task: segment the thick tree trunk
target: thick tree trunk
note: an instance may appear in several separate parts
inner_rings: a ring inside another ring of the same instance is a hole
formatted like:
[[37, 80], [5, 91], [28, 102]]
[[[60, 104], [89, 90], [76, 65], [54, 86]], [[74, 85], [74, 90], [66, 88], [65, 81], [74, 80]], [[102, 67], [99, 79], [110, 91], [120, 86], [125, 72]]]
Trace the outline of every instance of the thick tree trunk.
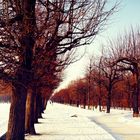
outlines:
[[35, 101], [36, 99], [35, 103], [36, 101], [35, 105], [36, 103], [35, 110], [35, 114], [34, 119], [35, 123], [38, 123], [38, 119], [41, 118], [42, 118], [42, 105], [41, 94], [40, 96], [37, 92], [36, 97]]
[[[25, 126], [24, 128], [25, 122], [25, 108], [27, 93], [27, 87], [25, 82], [23, 82], [24, 80], [25, 81], [27, 74], [26, 76], [26, 72], [20, 71], [17, 75], [18, 79], [21, 79], [17, 82], [19, 83], [13, 84], [13, 91], [11, 101], [10, 113], [9, 117], [8, 130], [6, 136], [6, 140], [24, 140], [24, 136]], [[23, 81], [21, 83], [20, 82], [20, 81]]]
[[14, 90], [13, 88], [12, 100], [11, 105], [9, 118], [8, 129], [7, 133], [6, 140], [24, 140], [25, 124], [25, 111], [26, 103], [27, 91], [29, 84], [31, 81], [32, 76], [31, 72], [32, 68], [33, 50], [34, 44], [35, 42], [34, 37], [35, 17], [35, 6], [36, 0], [24, 0], [23, 2], [19, 1], [19, 5], [22, 5], [21, 9], [18, 11], [20, 12], [22, 11], [23, 18], [19, 25], [20, 26], [22, 27], [21, 30], [19, 41], [20, 41], [22, 52], [20, 56], [21, 58], [21, 65], [18, 70], [16, 74], [15, 80], [13, 84]]
[[139, 104], [138, 99], [139, 101], [139, 88], [140, 82], [139, 84], [140, 79], [139, 81], [140, 77], [139, 79], [139, 73], [137, 73], [133, 76], [135, 76], [136, 83], [135, 84], [135, 90], [133, 94], [133, 117], [138, 117], [139, 115]]
[[138, 104], [139, 92], [137, 88], [133, 95], [133, 117], [138, 117], [139, 115], [139, 110], [138, 107], [139, 109]]
[[42, 118], [43, 109], [42, 98], [40, 94], [38, 97], [38, 107], [37, 105], [38, 118]]
[[31, 134], [37, 134], [35, 133], [34, 120], [34, 95], [33, 91], [29, 91], [27, 95], [26, 106], [26, 110], [25, 125], [25, 132]]
[[38, 119], [37, 110], [37, 93], [35, 93], [34, 97], [35, 95], [34, 100], [34, 123], [38, 123]]
[[34, 122], [37, 123], [38, 123], [38, 119], [41, 118], [42, 118], [42, 114], [44, 110], [44, 105], [43, 107], [42, 101], [41, 94], [40, 94], [36, 92], [35, 96], [36, 94], [35, 98], [35, 102], [34, 113], [35, 117], [34, 115]]
[[42, 98], [42, 107], [41, 112], [44, 113], [45, 107], [45, 98]]

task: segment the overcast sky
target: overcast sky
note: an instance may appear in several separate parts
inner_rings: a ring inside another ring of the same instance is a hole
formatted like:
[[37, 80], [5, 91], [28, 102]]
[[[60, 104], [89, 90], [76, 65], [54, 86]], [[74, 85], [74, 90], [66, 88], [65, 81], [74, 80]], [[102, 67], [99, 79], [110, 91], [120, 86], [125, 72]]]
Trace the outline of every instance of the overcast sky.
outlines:
[[[100, 53], [101, 48], [101, 44], [103, 44], [108, 38], [113, 39], [114, 39], [120, 34], [124, 33], [125, 30], [129, 30], [131, 26], [135, 27], [140, 26], [140, 0], [121, 0], [121, 4], [119, 8], [119, 11], [112, 16], [110, 22], [109, 20], [109, 24], [104, 31], [95, 38], [94, 43], [93, 43], [87, 48], [85, 56], [79, 61], [71, 65], [65, 70], [64, 79], [64, 80], [60, 85], [58, 89], [60, 89], [65, 87], [71, 82], [69, 81], [76, 80], [77, 78], [81, 78], [84, 76], [88, 62], [89, 56], [93, 54], [96, 54]], [[80, 53], [84, 52], [84, 47], [81, 48], [80, 47], [78, 52]]]

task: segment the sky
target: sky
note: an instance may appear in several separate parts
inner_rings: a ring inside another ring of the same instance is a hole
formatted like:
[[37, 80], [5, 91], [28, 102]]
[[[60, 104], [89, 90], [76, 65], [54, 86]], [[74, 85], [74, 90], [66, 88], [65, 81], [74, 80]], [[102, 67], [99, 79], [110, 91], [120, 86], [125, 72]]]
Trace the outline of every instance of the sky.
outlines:
[[[86, 46], [86, 52], [83, 58], [77, 62], [74, 63], [69, 66], [68, 67], [64, 72], [64, 75], [63, 82], [61, 82], [59, 87], [58, 87], [57, 91], [61, 89], [66, 87], [71, 81], [84, 77], [85, 71], [86, 73], [86, 68], [88, 65], [89, 61], [89, 57], [92, 55], [96, 55], [100, 54], [101, 49], [101, 45], [105, 43], [108, 39], [115, 39], [118, 35], [123, 33], [127, 30], [128, 30], [133, 26], [134, 28], [140, 26], [140, 0], [121, 0], [121, 4], [120, 2], [118, 13], [117, 11], [110, 19], [108, 23], [109, 23], [105, 28], [103, 32], [96, 36], [96, 37], [92, 44], [88, 46]], [[84, 52], [84, 47], [82, 47], [78, 49], [78, 53], [80, 54]], [[114, 1], [116, 0], [112, 0]]]

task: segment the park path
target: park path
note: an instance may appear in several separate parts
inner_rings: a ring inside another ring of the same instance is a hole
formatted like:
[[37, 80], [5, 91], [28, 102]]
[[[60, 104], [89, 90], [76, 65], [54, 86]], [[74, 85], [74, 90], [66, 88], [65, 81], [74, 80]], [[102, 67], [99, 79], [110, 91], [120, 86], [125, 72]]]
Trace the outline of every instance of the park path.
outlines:
[[33, 136], [29, 135], [26, 135], [26, 140], [115, 140], [115, 138], [110, 134], [94, 122], [89, 120], [88, 117], [88, 111], [78, 108], [54, 103], [52, 104], [48, 104], [47, 109], [46, 109], [44, 114], [43, 115], [43, 119], [39, 119], [39, 123], [35, 125], [36, 129], [37, 135]]

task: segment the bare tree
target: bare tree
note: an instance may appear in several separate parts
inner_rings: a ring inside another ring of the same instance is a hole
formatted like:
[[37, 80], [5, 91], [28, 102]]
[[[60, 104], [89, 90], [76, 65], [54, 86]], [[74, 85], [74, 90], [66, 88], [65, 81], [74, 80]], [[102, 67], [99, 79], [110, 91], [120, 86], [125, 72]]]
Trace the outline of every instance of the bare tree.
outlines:
[[91, 86], [92, 83], [91, 82], [92, 78], [91, 80], [92, 76], [92, 74], [91, 76], [92, 72], [93, 63], [94, 59], [93, 56], [89, 58], [89, 63], [87, 67], [87, 73], [86, 71], [87, 75], [86, 73], [87, 83], [88, 89], [87, 96], [87, 100], [88, 110], [90, 107], [90, 100], [91, 94], [91, 90], [92, 84]]
[[110, 113], [111, 103], [112, 90], [114, 85], [121, 80], [122, 80], [122, 75], [117, 70], [117, 66], [112, 65], [112, 58], [108, 57], [110, 56], [105, 56], [105, 54], [101, 54], [103, 55], [100, 57], [98, 62], [94, 63], [93, 64], [93, 73], [92, 73], [94, 81], [99, 85], [99, 101], [100, 111], [101, 109], [101, 89], [103, 85], [106, 89], [108, 93], [107, 94], [107, 100], [106, 104], [107, 108], [107, 113]]
[[116, 64], [119, 68], [120, 71], [128, 71], [132, 72], [134, 79], [135, 82], [134, 87], [135, 90], [133, 94], [133, 115], [134, 117], [138, 117], [139, 112], [138, 105], [139, 90], [140, 80], [140, 56], [139, 58], [140, 50], [140, 42], [139, 37], [140, 35], [138, 30], [135, 34], [133, 28], [130, 33], [125, 35], [124, 37], [120, 37], [118, 40], [120, 41], [114, 45], [112, 42], [112, 44], [114, 47], [113, 51], [112, 51], [115, 58], [115, 62], [114, 60], [113, 65]]

